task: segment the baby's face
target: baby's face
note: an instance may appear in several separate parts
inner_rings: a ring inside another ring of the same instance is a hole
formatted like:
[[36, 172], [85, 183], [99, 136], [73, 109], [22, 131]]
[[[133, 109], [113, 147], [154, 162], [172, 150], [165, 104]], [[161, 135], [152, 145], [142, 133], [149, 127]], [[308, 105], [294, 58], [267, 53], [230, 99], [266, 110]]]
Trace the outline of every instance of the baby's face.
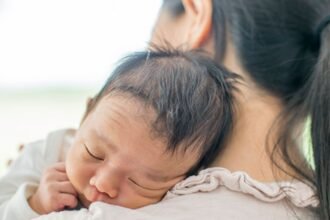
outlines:
[[84, 206], [87, 207], [94, 201], [100, 201], [111, 204], [132, 208], [138, 208], [150, 204], [158, 202], [165, 194], [168, 190], [178, 182], [185, 178], [185, 174], [196, 162], [197, 154], [193, 152], [170, 154], [164, 152], [167, 146], [161, 138], [153, 137], [151, 133], [151, 127], [146, 121], [146, 116], [151, 120], [154, 116], [154, 112], [150, 110], [146, 110], [138, 101], [120, 96], [107, 96], [100, 101], [92, 112], [87, 117], [77, 132], [74, 142], [68, 153], [66, 160], [67, 175], [75, 188], [79, 193], [79, 197]]

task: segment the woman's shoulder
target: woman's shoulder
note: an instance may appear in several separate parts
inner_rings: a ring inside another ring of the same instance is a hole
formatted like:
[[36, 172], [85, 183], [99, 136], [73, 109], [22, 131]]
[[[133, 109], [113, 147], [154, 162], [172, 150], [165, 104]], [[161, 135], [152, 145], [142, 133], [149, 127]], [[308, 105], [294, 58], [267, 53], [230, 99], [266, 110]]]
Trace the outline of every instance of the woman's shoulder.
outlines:
[[243, 172], [231, 172], [225, 168], [218, 167], [211, 168], [201, 171], [198, 175], [189, 177], [176, 185], [165, 197], [162, 202], [165, 203], [175, 203], [184, 210], [187, 205], [192, 210], [202, 211], [206, 214], [215, 218], [221, 216], [225, 219], [232, 219], [236, 217], [238, 219], [268, 219], [269, 215], [274, 219], [293, 219], [297, 215], [304, 219], [317, 219], [310, 210], [318, 206], [318, 201], [315, 195], [313, 188], [299, 181], [284, 182], [264, 183], [256, 181]]
[[210, 168], [200, 171], [198, 175], [191, 176], [180, 182], [174, 186], [167, 196], [168, 198], [200, 192], [212, 192], [218, 189], [225, 188], [231, 191], [249, 195], [263, 202], [277, 202], [285, 199], [288, 200], [297, 207], [317, 207], [319, 202], [312, 187], [306, 184], [296, 180], [279, 182], [265, 183], [254, 180], [246, 172], [232, 172], [224, 168], [218, 167]]

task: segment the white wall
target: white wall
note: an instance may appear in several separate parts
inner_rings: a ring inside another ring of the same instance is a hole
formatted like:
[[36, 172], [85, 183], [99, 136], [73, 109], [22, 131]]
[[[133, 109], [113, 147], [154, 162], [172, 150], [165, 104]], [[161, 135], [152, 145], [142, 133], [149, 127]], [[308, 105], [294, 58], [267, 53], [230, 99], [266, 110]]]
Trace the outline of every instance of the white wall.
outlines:
[[83, 85], [100, 84], [109, 72], [113, 63], [121, 56], [128, 51], [144, 48], [151, 32], [161, 0], [3, 0], [0, 4], [0, 87], [21, 87], [61, 83]]
[[25, 143], [44, 137], [49, 131], [64, 127], [77, 127], [84, 109], [85, 99], [96, 91], [109, 75], [115, 62], [127, 52], [144, 48], [149, 38], [161, 1], [157, 0], [0, 0], [0, 159], [0, 175], [5, 169], [5, 161], [16, 156], [18, 144]]

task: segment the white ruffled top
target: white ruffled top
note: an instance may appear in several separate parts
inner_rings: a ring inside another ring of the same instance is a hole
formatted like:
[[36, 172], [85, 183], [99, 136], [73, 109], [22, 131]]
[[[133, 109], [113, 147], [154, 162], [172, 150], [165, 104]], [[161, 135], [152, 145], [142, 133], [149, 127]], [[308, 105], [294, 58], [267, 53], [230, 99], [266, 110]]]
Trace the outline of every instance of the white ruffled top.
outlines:
[[191, 176], [175, 185], [172, 189], [166, 196], [166, 198], [171, 198], [183, 195], [191, 194], [199, 192], [211, 192], [221, 187], [225, 187], [232, 191], [249, 194], [262, 201], [267, 202], [276, 202], [287, 198], [293, 204], [298, 207], [309, 207], [307, 206], [317, 207], [319, 203], [314, 190], [309, 186], [299, 181], [283, 182], [265, 183], [259, 182], [253, 179], [244, 172], [231, 172], [224, 168], [217, 167], [215, 168], [210, 168], [200, 171], [197, 176]]

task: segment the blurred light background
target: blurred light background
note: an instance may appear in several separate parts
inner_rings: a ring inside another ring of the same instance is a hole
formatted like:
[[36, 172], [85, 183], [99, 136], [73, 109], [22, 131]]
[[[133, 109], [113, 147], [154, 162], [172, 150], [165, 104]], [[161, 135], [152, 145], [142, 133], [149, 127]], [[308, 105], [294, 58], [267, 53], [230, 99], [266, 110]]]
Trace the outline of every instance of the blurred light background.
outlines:
[[51, 131], [62, 128], [71, 127], [77, 128], [84, 110], [87, 97], [92, 96], [103, 85], [117, 60], [128, 52], [145, 48], [149, 38], [160, 6], [161, 0], [63, 0], [0, 0], [0, 141], [0, 174], [4, 172], [7, 160], [16, 157], [18, 145], [26, 143], [43, 138]]

